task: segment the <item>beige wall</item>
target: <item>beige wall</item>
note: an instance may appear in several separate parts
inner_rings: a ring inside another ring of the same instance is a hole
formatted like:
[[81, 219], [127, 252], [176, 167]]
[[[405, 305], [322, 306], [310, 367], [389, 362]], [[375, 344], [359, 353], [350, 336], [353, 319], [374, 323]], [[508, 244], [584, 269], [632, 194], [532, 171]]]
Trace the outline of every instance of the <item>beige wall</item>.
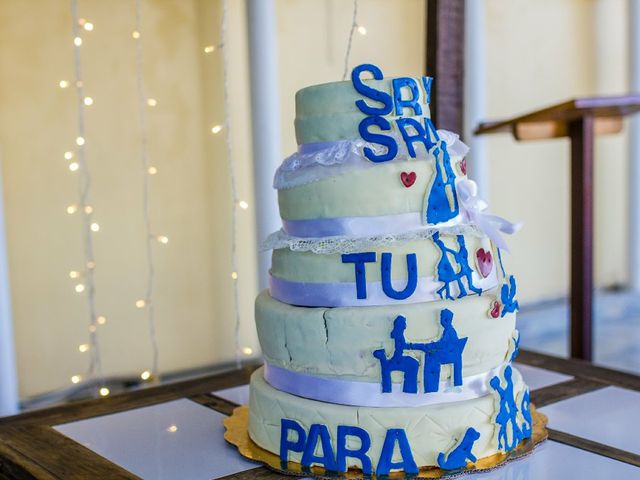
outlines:
[[[219, 42], [220, 1], [216, 0], [148, 0], [144, 2], [145, 81], [149, 95], [158, 99], [158, 107], [148, 110], [151, 160], [160, 172], [152, 179], [151, 212], [157, 232], [169, 235], [170, 244], [156, 248], [157, 273], [156, 302], [161, 369], [166, 372], [234, 359], [230, 238], [230, 191], [223, 134], [212, 136], [210, 127], [223, 121], [221, 54], [204, 55], [203, 46]], [[76, 348], [87, 341], [87, 298], [75, 293], [67, 274], [82, 264], [80, 217], [65, 214], [66, 205], [76, 202], [77, 177], [68, 171], [62, 153], [73, 146], [76, 119], [74, 92], [57, 88], [58, 80], [72, 78], [72, 51], [68, 2], [0, 0], [0, 151], [6, 200], [10, 270], [21, 394], [25, 397], [67, 386], [71, 375], [84, 373], [89, 359]], [[81, 15], [96, 24], [82, 46], [86, 90], [96, 101], [87, 111], [87, 153], [93, 177], [92, 203], [102, 230], [95, 235], [98, 309], [109, 321], [99, 332], [105, 375], [136, 374], [150, 366], [151, 354], [144, 312], [133, 306], [145, 289], [144, 238], [134, 64], [133, 1], [81, 0]], [[626, 30], [623, 0], [486, 0], [488, 117], [499, 118], [577, 95], [620, 92], [626, 89]], [[526, 223], [525, 229], [511, 241], [513, 253], [507, 264], [520, 276], [520, 295], [525, 301], [559, 296], [568, 289], [569, 149], [566, 140], [517, 144], [506, 135], [488, 139], [491, 181], [491, 203], [495, 212]], [[307, 85], [341, 78], [352, 3], [345, 0], [277, 0], [277, 10], [283, 156], [295, 150], [293, 126], [295, 90]], [[229, 57], [234, 156], [237, 168], [239, 194], [251, 207], [239, 213], [239, 281], [243, 344], [257, 350], [253, 319], [253, 299], [256, 294], [253, 199], [245, 12], [243, 0], [229, 0]], [[354, 38], [351, 66], [365, 61], [379, 64], [387, 75], [421, 73], [424, 67], [424, 5], [422, 0], [362, 0], [359, 19], [369, 33]], [[626, 147], [624, 135], [597, 141], [596, 272], [600, 285], [625, 281]]]
[[[578, 96], [622, 93], [626, 92], [626, 2], [619, 0], [579, 0], [559, 2], [555, 0], [487, 0], [486, 5], [487, 53], [487, 117], [502, 118]], [[569, 143], [566, 139], [518, 143], [507, 135], [488, 136], [488, 154], [490, 166], [490, 203], [494, 211], [524, 222], [525, 226], [510, 242], [513, 250], [506, 264], [519, 276], [519, 293], [524, 302], [558, 296], [567, 293], [569, 282], [569, 256], [570, 192]], [[598, 139], [596, 146], [595, 266], [597, 285], [620, 284], [627, 279], [626, 244], [627, 195], [626, 172], [627, 166], [626, 133]]]

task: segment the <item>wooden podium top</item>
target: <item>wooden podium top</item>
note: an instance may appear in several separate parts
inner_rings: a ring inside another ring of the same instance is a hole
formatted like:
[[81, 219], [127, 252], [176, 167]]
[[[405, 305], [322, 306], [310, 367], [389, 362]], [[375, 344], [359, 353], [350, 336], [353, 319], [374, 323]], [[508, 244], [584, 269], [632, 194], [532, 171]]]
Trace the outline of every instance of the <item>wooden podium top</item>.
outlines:
[[568, 136], [568, 124], [572, 121], [584, 117], [594, 117], [595, 134], [601, 134], [618, 133], [622, 127], [622, 117], [640, 111], [640, 93], [622, 96], [594, 97], [577, 98], [532, 112], [505, 120], [484, 122], [479, 125], [474, 133], [478, 135], [505, 132], [511, 132], [517, 140], [533, 140]]

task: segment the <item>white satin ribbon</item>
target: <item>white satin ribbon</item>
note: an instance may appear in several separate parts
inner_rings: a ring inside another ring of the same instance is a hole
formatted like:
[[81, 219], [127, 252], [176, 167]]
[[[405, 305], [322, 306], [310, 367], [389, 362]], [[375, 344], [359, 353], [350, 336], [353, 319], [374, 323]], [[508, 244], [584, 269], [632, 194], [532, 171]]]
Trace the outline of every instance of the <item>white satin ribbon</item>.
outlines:
[[474, 181], [467, 179], [462, 179], [456, 182], [456, 189], [460, 205], [465, 217], [465, 221], [474, 224], [490, 238], [497, 247], [508, 252], [508, 245], [500, 233], [512, 234], [518, 231], [523, 225], [519, 223], [515, 224], [499, 216], [484, 212], [489, 206], [484, 200], [477, 196], [478, 191], [477, 185]]
[[424, 229], [443, 228], [458, 225], [464, 217], [459, 215], [451, 220], [435, 225], [431, 224], [427, 225], [423, 224], [421, 211], [401, 214], [367, 217], [345, 217], [321, 219], [297, 220], [282, 220], [283, 229], [288, 235], [301, 238], [322, 237], [345, 236], [363, 237], [381, 235], [391, 235]]
[[504, 364], [485, 372], [463, 378], [463, 386], [452, 387], [449, 380], [440, 382], [439, 392], [410, 394], [402, 392], [402, 383], [392, 383], [392, 392], [382, 393], [380, 383], [366, 382], [322, 377], [292, 371], [266, 363], [264, 367], [264, 378], [273, 387], [284, 392], [310, 399], [325, 402], [346, 405], [366, 407], [413, 407], [446, 403], [475, 399], [491, 393], [489, 382], [491, 378], [499, 374]]
[[[372, 306], [406, 304], [434, 301], [441, 299], [436, 291], [444, 284], [433, 277], [419, 277], [416, 289], [407, 299], [399, 300], [388, 297], [383, 290], [381, 281], [366, 282], [367, 297], [358, 300], [356, 282], [316, 283], [296, 282], [280, 278], [270, 274], [269, 280], [270, 294], [272, 298], [291, 305], [311, 307], [333, 307]], [[477, 286], [484, 292], [498, 286], [498, 279], [497, 270], [494, 263], [493, 268], [486, 278], [481, 277], [476, 271], [472, 275], [473, 284]], [[391, 282], [396, 291], [402, 291], [406, 285], [406, 279], [396, 279]], [[457, 284], [452, 283], [450, 288], [454, 297], [459, 293]]]

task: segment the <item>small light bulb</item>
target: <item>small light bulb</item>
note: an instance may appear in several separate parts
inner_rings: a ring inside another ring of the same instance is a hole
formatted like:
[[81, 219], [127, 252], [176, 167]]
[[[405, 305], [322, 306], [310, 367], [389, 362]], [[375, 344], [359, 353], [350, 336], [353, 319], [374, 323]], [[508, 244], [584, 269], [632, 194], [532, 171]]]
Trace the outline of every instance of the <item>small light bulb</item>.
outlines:
[[76, 271], [70, 271], [69, 274], [69, 278], [74, 279], [76, 279], [80, 277], [80, 272]]
[[64, 154], [64, 158], [67, 160], [71, 160], [72, 159], [74, 155], [73, 152], [70, 151], [66, 151]]
[[94, 222], [90, 226], [91, 231], [96, 232], [97, 232], [101, 229], [100, 228], [99, 224]]
[[105, 397], [109, 395], [110, 394], [110, 390], [106, 387], [103, 387], [99, 389], [99, 392], [100, 396]]
[[99, 325], [103, 325], [106, 324], [107, 320], [105, 316], [98, 316], [96, 320]]
[[147, 101], [147, 105], [151, 107], [153, 107], [157, 106], [157, 100], [153, 98], [148, 98]]
[[78, 208], [76, 205], [69, 205], [66, 210], [69, 215], [71, 215], [77, 212]]
[[73, 172], [77, 171], [79, 169], [79, 165], [77, 162], [73, 162], [68, 165], [69, 170]]
[[80, 283], [75, 286], [75, 291], [76, 293], [80, 293], [84, 292], [85, 288], [85, 285]]
[[73, 375], [71, 378], [71, 382], [74, 384], [78, 384], [81, 380], [81, 376], [79, 375]]
[[86, 264], [87, 269], [92, 270], [94, 269], [96, 264], [95, 263], [94, 261], [88, 261]]
[[83, 102], [85, 106], [89, 106], [93, 105], [94, 101], [92, 97], [86, 96], [88, 97], [84, 97]]
[[61, 80], [59, 83], [59, 87], [62, 89], [68, 88], [70, 84], [69, 82], [65, 80]]
[[178, 431], [178, 427], [176, 425], [172, 425], [167, 428], [167, 432], [174, 433]]
[[251, 355], [253, 353], [253, 349], [250, 347], [243, 347], [242, 349], [242, 353], [247, 356]]
[[147, 171], [149, 175], [154, 175], [158, 173], [158, 169], [156, 167], [152, 166], [150, 166]]
[[91, 347], [87, 344], [81, 344], [80, 346], [79, 344], [78, 350], [82, 353], [83, 353], [87, 352], [90, 348]]
[[84, 208], [84, 210], [85, 214], [89, 215], [90, 214], [93, 212], [93, 207], [89, 205], [86, 205]]
[[249, 206], [247, 202], [243, 200], [241, 200], [238, 204], [241, 209], [248, 209]]
[[135, 302], [135, 306], [140, 309], [145, 307], [146, 306], [146, 302], [144, 299], [140, 299]]
[[78, 88], [82, 88], [83, 86], [83, 81], [79, 80], [77, 81], [76, 82], [76, 87]]
[[78, 47], [82, 45], [83, 43], [83, 41], [81, 37], [78, 36], [74, 38], [74, 45]]
[[94, 325], [90, 325], [89, 328], [88, 327], [90, 333], [95, 333], [97, 331], [97, 327]]
[[211, 128], [211, 132], [214, 134], [218, 134], [222, 129], [223, 127], [220, 125], [216, 125]]
[[94, 25], [90, 22], [85, 22], [83, 26], [84, 30], [89, 31], [93, 31], [94, 27]]
[[231, 273], [231, 277], [233, 280], [237, 280], [238, 276], [237, 272], [233, 272]]
[[133, 31], [132, 34], [132, 38], [135, 39], [139, 39], [141, 35], [139, 31]]
[[158, 237], [157, 235], [157, 241], [160, 243], [164, 244], [168, 244], [169, 242], [169, 241], [168, 237], [163, 235], [159, 235]]
[[365, 35], [367, 34], [367, 28], [361, 25], [357, 27], [357, 30], [359, 34], [364, 36]]
[[150, 379], [151, 375], [151, 372], [147, 370], [144, 370], [140, 375], [140, 376], [142, 380], [146, 380]]
[[86, 19], [82, 18], [80, 18], [78, 19], [78, 23], [81, 27], [82, 26], [86, 23]]
[[76, 139], [76, 144], [79, 146], [81, 146], [85, 144], [85, 139], [83, 137], [79, 136]]

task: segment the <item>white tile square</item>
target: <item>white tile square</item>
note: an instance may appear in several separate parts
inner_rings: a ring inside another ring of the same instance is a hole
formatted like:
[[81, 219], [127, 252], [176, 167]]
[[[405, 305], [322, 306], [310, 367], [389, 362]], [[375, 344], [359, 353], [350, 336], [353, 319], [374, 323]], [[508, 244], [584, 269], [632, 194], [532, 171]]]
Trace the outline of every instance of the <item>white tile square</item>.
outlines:
[[[226, 443], [223, 437], [224, 429], [223, 425], [224, 415], [189, 400], [182, 399], [170, 402], [56, 426], [56, 430], [127, 470], [145, 479], [162, 480], [207, 480], [254, 468], [259, 465], [242, 458], [235, 448]], [[172, 426], [177, 428], [174, 433]]]
[[640, 429], [640, 392], [633, 391], [615, 387], [607, 387], [602, 389], [587, 393], [555, 403], [539, 409], [549, 417], [549, 428], [565, 432], [635, 453], [640, 455], [640, 442], [638, 433]]
[[211, 393], [226, 400], [233, 402], [239, 405], [245, 405], [249, 403], [249, 385], [242, 385], [212, 392]]
[[537, 447], [532, 454], [519, 460], [511, 462], [500, 468], [489, 472], [470, 475], [468, 479], [479, 480], [565, 480], [569, 479], [582, 480], [640, 480], [640, 468], [563, 444], [551, 441], [547, 441]]
[[574, 377], [540, 368], [518, 363], [516, 362], [515, 366], [520, 373], [522, 374], [526, 384], [530, 387], [531, 390], [535, 390], [541, 388], [573, 379]]

